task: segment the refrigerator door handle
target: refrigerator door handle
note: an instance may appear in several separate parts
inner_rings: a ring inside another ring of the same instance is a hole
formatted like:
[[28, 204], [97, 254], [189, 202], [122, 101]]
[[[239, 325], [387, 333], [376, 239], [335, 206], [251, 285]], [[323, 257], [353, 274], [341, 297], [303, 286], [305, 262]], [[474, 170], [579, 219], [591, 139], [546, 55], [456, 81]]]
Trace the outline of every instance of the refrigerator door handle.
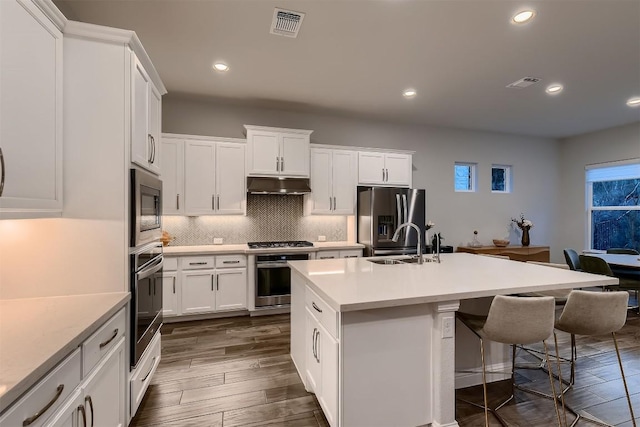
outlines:
[[408, 212], [407, 195], [405, 194], [402, 195], [403, 209], [403, 222], [405, 222], [405, 223], [409, 221], [408, 214]]
[[[400, 224], [404, 223], [403, 213], [401, 209], [401, 205], [400, 196], [399, 194], [396, 194], [396, 212], [398, 224], [397, 223], [394, 230], [394, 234]], [[404, 233], [404, 230], [402, 230], [401, 233]], [[404, 236], [401, 237], [404, 238]]]

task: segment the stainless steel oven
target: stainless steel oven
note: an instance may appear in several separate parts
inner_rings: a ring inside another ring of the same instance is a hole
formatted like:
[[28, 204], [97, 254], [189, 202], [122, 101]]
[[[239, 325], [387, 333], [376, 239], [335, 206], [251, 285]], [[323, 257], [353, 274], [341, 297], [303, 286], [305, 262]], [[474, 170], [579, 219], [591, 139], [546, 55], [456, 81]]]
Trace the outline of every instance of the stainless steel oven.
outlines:
[[290, 304], [291, 298], [291, 273], [290, 268], [286, 262], [290, 260], [309, 260], [309, 253], [292, 253], [290, 254], [278, 254], [256, 255], [256, 286], [255, 307], [280, 306]]
[[138, 247], [144, 244], [159, 240], [162, 233], [162, 181], [155, 176], [151, 174], [138, 169], [131, 169], [131, 190], [130, 223], [131, 227], [130, 234], [131, 238], [130, 247]]
[[135, 367], [143, 353], [162, 324], [162, 309], [163, 305], [162, 294], [162, 278], [163, 258], [162, 243], [156, 242], [132, 249], [130, 256], [131, 268], [131, 293], [132, 297], [131, 320], [131, 366]]

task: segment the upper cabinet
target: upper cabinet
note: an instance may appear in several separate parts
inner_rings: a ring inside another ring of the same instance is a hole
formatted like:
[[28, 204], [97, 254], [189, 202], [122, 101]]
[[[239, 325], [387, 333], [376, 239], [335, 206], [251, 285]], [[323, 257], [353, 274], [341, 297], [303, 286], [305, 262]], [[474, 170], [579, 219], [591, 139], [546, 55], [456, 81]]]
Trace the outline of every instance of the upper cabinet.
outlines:
[[274, 176], [309, 177], [309, 163], [310, 135], [313, 131], [307, 130], [285, 129], [245, 125], [247, 138], [247, 157], [246, 162], [248, 175], [257, 176]]
[[131, 125], [131, 158], [132, 162], [156, 174], [160, 174], [161, 155], [160, 133], [161, 115], [161, 96], [149, 77], [139, 59], [132, 52], [132, 74], [131, 78], [132, 88], [131, 93], [132, 97], [131, 102], [132, 120]]
[[228, 138], [200, 137], [188, 135], [164, 134], [162, 141], [163, 156], [161, 163], [161, 178], [163, 182], [163, 215], [188, 215], [192, 216], [205, 215], [245, 214], [246, 201], [245, 146], [244, 140]]
[[62, 154], [63, 128], [62, 124], [63, 42], [62, 34], [58, 26], [33, 3], [29, 0], [1, 0], [0, 5], [0, 97], [0, 218], [28, 218], [60, 216], [62, 211]]
[[312, 191], [309, 196], [310, 214], [330, 214], [351, 215], [355, 214], [355, 192], [357, 184], [356, 178], [357, 160], [357, 152], [339, 149], [317, 148], [311, 148], [311, 176], [310, 183]]
[[406, 187], [411, 187], [412, 179], [412, 155], [406, 153], [388, 152], [366, 151], [360, 151], [358, 154], [358, 185], [365, 185], [393, 186]]

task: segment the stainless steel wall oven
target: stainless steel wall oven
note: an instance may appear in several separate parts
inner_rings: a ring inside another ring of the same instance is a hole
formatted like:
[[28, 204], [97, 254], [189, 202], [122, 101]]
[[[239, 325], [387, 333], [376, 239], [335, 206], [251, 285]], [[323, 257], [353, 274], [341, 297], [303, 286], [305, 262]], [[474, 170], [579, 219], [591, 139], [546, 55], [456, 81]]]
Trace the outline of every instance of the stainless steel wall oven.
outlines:
[[162, 233], [162, 181], [153, 175], [138, 169], [131, 169], [131, 189], [130, 220], [131, 224], [130, 237], [131, 238], [130, 247], [138, 247], [144, 244], [159, 240]]

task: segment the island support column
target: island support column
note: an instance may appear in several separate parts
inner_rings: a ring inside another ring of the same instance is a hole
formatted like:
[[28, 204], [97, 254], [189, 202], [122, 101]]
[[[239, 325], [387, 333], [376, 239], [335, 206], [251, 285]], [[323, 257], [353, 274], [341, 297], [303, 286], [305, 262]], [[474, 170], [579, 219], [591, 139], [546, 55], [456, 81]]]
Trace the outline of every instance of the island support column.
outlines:
[[434, 304], [434, 311], [435, 315], [432, 339], [433, 397], [432, 402], [433, 418], [432, 427], [451, 427], [458, 426], [455, 416], [455, 312], [459, 309], [460, 301], [448, 301]]

